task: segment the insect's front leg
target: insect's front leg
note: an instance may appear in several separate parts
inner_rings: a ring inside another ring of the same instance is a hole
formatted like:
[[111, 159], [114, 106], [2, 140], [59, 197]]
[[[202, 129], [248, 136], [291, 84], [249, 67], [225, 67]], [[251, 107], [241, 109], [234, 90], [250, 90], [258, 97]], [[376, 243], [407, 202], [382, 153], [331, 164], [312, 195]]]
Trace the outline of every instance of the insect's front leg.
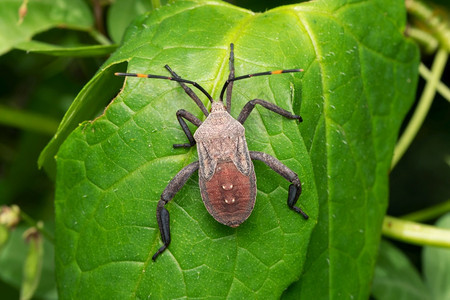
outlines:
[[183, 109], [181, 109], [177, 111], [176, 115], [179, 123], [187, 137], [189, 141], [189, 143], [183, 144], [173, 144], [174, 149], [175, 148], [188, 148], [194, 146], [196, 143], [192, 133], [184, 120], [185, 119], [189, 121], [193, 124], [198, 127], [202, 124], [202, 121], [189, 112]]
[[255, 99], [250, 101], [245, 105], [237, 119], [242, 125], [254, 108], [256, 104], [258, 104], [276, 113], [289, 119], [295, 119], [299, 121], [299, 122], [303, 122], [301, 116], [295, 115], [286, 110], [285, 110], [278, 106], [274, 104], [264, 100], [259, 99]]
[[199, 167], [199, 163], [200, 162], [196, 161], [183, 168], [169, 183], [163, 192], [157, 206], [157, 211], [156, 215], [162, 241], [164, 245], [158, 249], [156, 253], [151, 257], [154, 262], [158, 256], [168, 247], [171, 241], [170, 230], [170, 218], [169, 213], [165, 206], [169, 201], [173, 199], [177, 192], [183, 187], [186, 182], [190, 177]]
[[309, 218], [307, 214], [295, 205], [301, 193], [301, 183], [299, 179], [297, 174], [291, 170], [277, 159], [271, 155], [261, 152], [254, 151], [250, 151], [250, 156], [252, 160], [258, 160], [263, 162], [273, 170], [279, 174], [292, 183], [289, 187], [289, 191], [287, 203], [289, 208], [302, 215], [305, 219]]

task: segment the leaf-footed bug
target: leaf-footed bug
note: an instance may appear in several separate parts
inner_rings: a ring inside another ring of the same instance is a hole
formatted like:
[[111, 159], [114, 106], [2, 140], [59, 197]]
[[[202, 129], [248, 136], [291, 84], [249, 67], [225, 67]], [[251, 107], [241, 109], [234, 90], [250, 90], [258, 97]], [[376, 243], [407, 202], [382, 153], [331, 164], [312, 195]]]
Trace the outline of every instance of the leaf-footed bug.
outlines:
[[[184, 185], [195, 171], [199, 169], [199, 184], [202, 198], [207, 210], [218, 222], [231, 227], [237, 227], [249, 217], [254, 207], [256, 196], [256, 179], [252, 160], [259, 160], [263, 162], [290, 182], [287, 203], [288, 207], [308, 219], [308, 215], [295, 205], [301, 193], [301, 183], [296, 173], [291, 170], [277, 159], [265, 153], [248, 150], [243, 124], [257, 103], [258, 104], [286, 118], [302, 121], [301, 117], [293, 114], [265, 100], [255, 99], [247, 102], [236, 120], [230, 115], [231, 107], [231, 94], [234, 81], [257, 76], [297, 72], [304, 71], [300, 69], [280, 70], [250, 74], [238, 77], [234, 77], [234, 55], [233, 44], [230, 45], [229, 67], [230, 71], [228, 79], [224, 84], [218, 101], [213, 100], [209, 93], [197, 83], [180, 77], [166, 64], [165, 68], [171, 73], [172, 77], [148, 74], [126, 73], [114, 73], [118, 76], [130, 76], [144, 78], [166, 79], [178, 82], [206, 116], [206, 120], [202, 121], [189, 112], [182, 109], [178, 110], [176, 114], [179, 123], [189, 142], [184, 144], [174, 144], [173, 148], [188, 148], [197, 144], [198, 160], [183, 168], [169, 183], [163, 192], [157, 206], [156, 215], [163, 244], [152, 257], [154, 261], [171, 243], [169, 213], [165, 206]], [[211, 103], [211, 112], [209, 113], [205, 106], [198, 97], [186, 84], [190, 84], [194, 86], [207, 96]], [[199, 127], [193, 135], [185, 121], [186, 120]], [[226, 90], [226, 105], [223, 104], [223, 97]]]

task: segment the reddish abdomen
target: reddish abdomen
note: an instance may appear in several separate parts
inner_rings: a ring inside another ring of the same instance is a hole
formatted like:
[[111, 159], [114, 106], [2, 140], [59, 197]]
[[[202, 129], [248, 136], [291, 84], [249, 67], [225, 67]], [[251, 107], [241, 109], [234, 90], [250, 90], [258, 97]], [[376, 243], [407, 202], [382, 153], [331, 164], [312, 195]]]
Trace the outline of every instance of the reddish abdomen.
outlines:
[[237, 227], [249, 217], [254, 207], [256, 195], [256, 180], [253, 168], [252, 166], [248, 176], [242, 175], [232, 161], [226, 162], [218, 163], [216, 167], [215, 173], [210, 180], [206, 182], [200, 178], [199, 183], [203, 200], [208, 211], [217, 221], [231, 227]]

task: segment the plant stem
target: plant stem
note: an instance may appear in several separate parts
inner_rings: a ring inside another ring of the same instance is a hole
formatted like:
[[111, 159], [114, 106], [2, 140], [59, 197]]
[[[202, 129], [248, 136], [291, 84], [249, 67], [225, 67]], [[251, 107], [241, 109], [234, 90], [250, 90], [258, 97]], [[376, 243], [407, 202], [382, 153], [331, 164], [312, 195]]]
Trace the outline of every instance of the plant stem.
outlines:
[[31, 226], [35, 227], [39, 232], [53, 244], [54, 244], [54, 238], [52, 234], [51, 234], [46, 230], [45, 230], [44, 226], [40, 226], [37, 221], [36, 221], [27, 214], [21, 210], [20, 211], [20, 217], [23, 221], [27, 223]]
[[421, 222], [433, 219], [442, 215], [448, 212], [450, 212], [450, 199], [446, 201], [437, 205], [432, 206], [422, 210], [405, 215], [401, 217], [404, 220], [419, 222]]
[[0, 104], [0, 123], [9, 126], [19, 128], [25, 130], [29, 130], [45, 134], [52, 135], [56, 132], [59, 122], [55, 120], [48, 117], [32, 113], [9, 108]]
[[415, 40], [421, 47], [425, 53], [430, 54], [434, 53], [438, 47], [439, 45], [438, 41], [433, 35], [426, 31], [419, 29], [415, 27], [409, 26], [406, 31], [407, 36], [408, 36]]
[[435, 95], [437, 86], [439, 82], [446, 64], [448, 56], [448, 52], [442, 48], [440, 48], [434, 60], [432, 68], [432, 73], [430, 79], [427, 83], [421, 96], [416, 109], [409, 123], [395, 147], [393, 159], [391, 165], [392, 170], [408, 148], [421, 126], [428, 112]]
[[95, 30], [88, 30], [89, 34], [98, 42], [102, 45], [110, 45], [112, 44], [110, 40], [105, 36], [99, 32]]
[[[441, 95], [444, 98], [448, 101], [450, 102], [450, 88], [445, 85], [442, 81], [440, 81], [437, 86], [437, 90]], [[428, 68], [423, 64], [421, 63], [419, 67], [419, 72], [422, 77], [428, 81], [431, 78], [432, 74]]]
[[450, 51], [450, 27], [443, 17], [438, 16], [433, 9], [424, 3], [414, 0], [406, 0], [405, 3], [408, 12], [420, 20], [431, 30], [434, 35], [439, 41], [440, 45], [448, 51]]
[[386, 236], [398, 240], [418, 245], [438, 246], [441, 247], [450, 248], [450, 230], [422, 224], [396, 218], [390, 216], [386, 216], [383, 222], [382, 233]]

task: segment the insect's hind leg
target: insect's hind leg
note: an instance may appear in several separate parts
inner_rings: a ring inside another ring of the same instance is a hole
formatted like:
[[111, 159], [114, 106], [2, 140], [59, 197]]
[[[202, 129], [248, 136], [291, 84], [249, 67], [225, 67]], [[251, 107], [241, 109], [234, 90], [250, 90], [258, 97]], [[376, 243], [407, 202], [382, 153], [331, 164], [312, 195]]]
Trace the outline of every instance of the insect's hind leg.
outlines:
[[237, 119], [242, 125], [254, 108], [256, 104], [258, 104], [280, 115], [290, 119], [295, 119], [301, 122], [303, 121], [301, 116], [297, 115], [295, 115], [284, 109], [274, 104], [264, 100], [259, 99], [255, 99], [248, 102], [247, 103], [242, 110]]
[[181, 144], [173, 144], [174, 149], [175, 148], [188, 148], [194, 146], [196, 143], [192, 133], [184, 120], [185, 119], [192, 123], [193, 124], [198, 127], [202, 124], [202, 121], [189, 112], [183, 109], [181, 109], [176, 112], [176, 115], [180, 125], [182, 128], [189, 141], [189, 143]]
[[[205, 116], [207, 116], [210, 114], [203, 103], [193, 91], [193, 90], [188, 87], [187, 85], [182, 82], [178, 82], [190, 98], [192, 98], [199, 108], [201, 109]], [[176, 78], [181, 78], [167, 65], [165, 65], [165, 68], [170, 72], [172, 76]]]
[[287, 204], [289, 208], [302, 215], [305, 219], [309, 218], [307, 214], [300, 208], [295, 205], [302, 191], [301, 187], [301, 183], [299, 179], [297, 174], [291, 170], [277, 159], [271, 155], [261, 152], [254, 151], [250, 151], [250, 156], [252, 160], [258, 160], [263, 162], [273, 170], [279, 174], [292, 183], [289, 187], [289, 190]]
[[183, 187], [186, 182], [190, 177], [199, 167], [199, 163], [200, 162], [196, 161], [183, 168], [169, 183], [163, 192], [157, 206], [157, 211], [156, 215], [159, 228], [163, 245], [164, 246], [160, 247], [152, 257], [152, 260], [155, 261], [158, 256], [168, 247], [171, 241], [170, 230], [170, 218], [169, 213], [165, 206], [169, 201], [173, 199], [177, 192]]

